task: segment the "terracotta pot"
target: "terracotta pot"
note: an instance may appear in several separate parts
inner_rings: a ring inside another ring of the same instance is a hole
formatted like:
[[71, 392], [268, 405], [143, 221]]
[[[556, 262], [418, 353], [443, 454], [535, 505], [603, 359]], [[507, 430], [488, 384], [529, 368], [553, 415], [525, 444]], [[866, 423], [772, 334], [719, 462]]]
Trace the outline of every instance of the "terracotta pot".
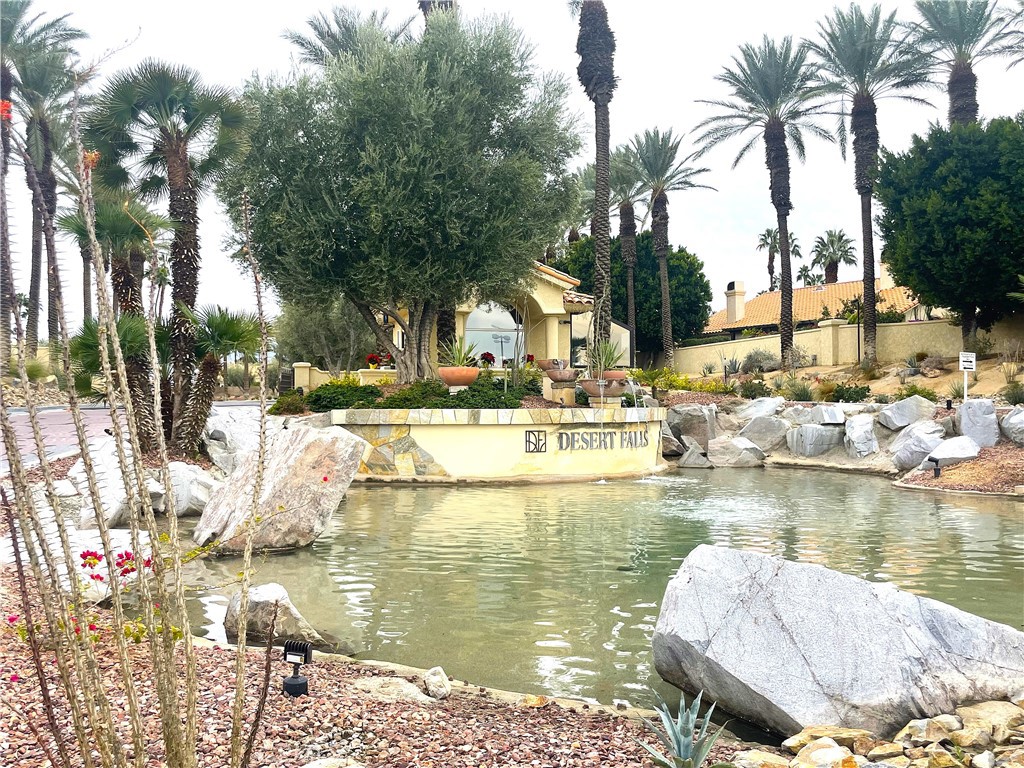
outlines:
[[608, 381], [615, 380], [625, 380], [629, 374], [627, 370], [617, 370], [605, 370], [603, 374], [603, 378]]
[[539, 359], [534, 362], [540, 370], [545, 371], [556, 369], [569, 369], [569, 360], [559, 359]]
[[626, 383], [624, 379], [609, 380], [605, 379], [581, 379], [577, 382], [587, 395], [594, 397], [604, 397], [609, 398], [621, 396], [625, 391], [626, 387]]
[[545, 370], [545, 373], [552, 382], [557, 382], [562, 383], [575, 381], [579, 375], [579, 370], [569, 368], [571, 369], [549, 369]]
[[467, 366], [463, 367], [439, 367], [438, 372], [441, 379], [444, 383], [450, 387], [457, 386], [467, 386], [475, 381], [479, 375], [480, 369], [476, 367]]

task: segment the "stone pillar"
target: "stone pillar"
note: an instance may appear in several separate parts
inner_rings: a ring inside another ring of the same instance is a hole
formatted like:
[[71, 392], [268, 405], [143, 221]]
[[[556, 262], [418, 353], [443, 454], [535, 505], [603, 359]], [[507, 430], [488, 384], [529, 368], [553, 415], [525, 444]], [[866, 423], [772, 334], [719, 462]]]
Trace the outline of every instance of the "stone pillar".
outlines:
[[556, 315], [546, 315], [544, 319], [545, 329], [545, 352], [544, 357], [548, 359], [555, 359], [559, 358], [559, 317]]
[[818, 365], [825, 366], [839, 365], [839, 329], [848, 324], [847, 319], [835, 319], [823, 320], [818, 323], [819, 333], [819, 348], [820, 352]]
[[294, 387], [297, 389], [301, 387], [304, 393], [308, 393], [311, 388], [311, 371], [312, 365], [307, 362], [296, 362], [292, 364], [294, 379]]

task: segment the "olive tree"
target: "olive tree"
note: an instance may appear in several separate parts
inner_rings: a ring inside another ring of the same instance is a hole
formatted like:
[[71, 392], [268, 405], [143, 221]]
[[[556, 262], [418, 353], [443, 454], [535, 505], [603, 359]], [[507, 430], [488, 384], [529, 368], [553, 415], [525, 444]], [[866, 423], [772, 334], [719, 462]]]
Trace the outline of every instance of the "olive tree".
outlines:
[[[220, 185], [220, 196], [238, 224], [243, 190], [251, 198], [253, 254], [262, 271], [285, 300], [328, 300], [342, 291], [373, 332], [379, 345], [393, 355], [401, 383], [432, 375], [431, 339], [439, 309], [468, 301], [507, 301], [525, 289], [532, 265], [559, 236], [573, 198], [567, 165], [580, 143], [566, 108], [567, 83], [536, 71], [523, 36], [506, 21], [465, 25], [452, 13], [437, 14], [419, 41], [393, 41], [371, 25], [359, 29], [352, 52], [313, 73], [296, 73], [284, 79], [253, 79], [244, 95], [256, 117], [250, 150]], [[395, 344], [388, 323], [397, 323], [404, 343]]]

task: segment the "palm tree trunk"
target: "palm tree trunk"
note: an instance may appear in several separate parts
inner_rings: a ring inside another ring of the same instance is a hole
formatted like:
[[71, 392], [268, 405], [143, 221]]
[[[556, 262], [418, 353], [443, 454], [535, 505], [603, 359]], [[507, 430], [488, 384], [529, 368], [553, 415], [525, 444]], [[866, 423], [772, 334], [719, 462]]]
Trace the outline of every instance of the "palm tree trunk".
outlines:
[[137, 285], [131, 266], [130, 257], [122, 253], [112, 253], [111, 258], [111, 282], [116, 303], [120, 312], [140, 315], [144, 313], [142, 298], [141, 286]]
[[776, 210], [779, 233], [779, 252], [781, 268], [780, 280], [781, 300], [779, 328], [780, 332], [781, 359], [785, 368], [790, 368], [793, 344], [792, 287], [792, 278], [790, 254], [790, 240], [788, 228], [788, 215], [792, 208], [790, 193], [790, 170], [784, 125], [779, 120], [770, 120], [766, 126], [764, 134], [766, 158], [766, 163], [770, 176], [770, 191], [772, 203]]
[[173, 280], [171, 318], [171, 337], [173, 372], [173, 399], [172, 442], [178, 442], [179, 421], [183, 418], [190, 397], [190, 391], [196, 362], [195, 357], [196, 332], [193, 324], [182, 308], [194, 310], [198, 291], [198, 276], [200, 264], [198, 230], [197, 192], [187, 153], [187, 145], [182, 141], [170, 143], [165, 149], [170, 202], [169, 207], [170, 218], [178, 223], [171, 246], [171, 264]]
[[[30, 277], [28, 301], [28, 313], [26, 321], [26, 343], [28, 354], [34, 356], [38, 349], [38, 329], [43, 240], [42, 210], [43, 206], [42, 198], [33, 189], [31, 196], [32, 215]], [[26, 179], [31, 190], [33, 185]]]
[[636, 247], [636, 224], [633, 204], [627, 200], [619, 205], [619, 231], [621, 254], [626, 268], [627, 322], [630, 333], [629, 354], [630, 367], [636, 367], [636, 321], [634, 271], [637, 258]]
[[190, 398], [178, 435], [178, 442], [181, 450], [189, 457], [197, 454], [202, 433], [211, 409], [214, 398], [217, 376], [220, 370], [220, 362], [214, 354], [207, 354], [201, 361], [194, 385], [190, 391]]
[[[60, 293], [60, 288], [57, 283], [59, 276], [57, 269], [57, 255], [53, 238], [46, 237], [45, 242], [47, 252], [48, 274], [48, 293], [47, 322], [49, 355], [52, 367], [56, 370], [59, 363], [58, 347], [60, 335], [59, 331], [58, 304]], [[48, 121], [42, 118], [38, 121], [43, 153], [40, 182], [47, 226], [52, 227], [56, 219], [58, 201], [56, 176], [53, 169], [53, 137]]]
[[768, 256], [767, 269], [769, 276], [769, 286], [773, 285], [775, 278], [775, 251], [770, 248], [768, 250]]
[[662, 350], [666, 367], [672, 368], [674, 355], [674, 343], [671, 313], [671, 302], [667, 259], [669, 250], [667, 196], [662, 190], [652, 202], [652, 230], [655, 254], [658, 260], [661, 295]]
[[91, 266], [92, 260], [91, 247], [84, 244], [81, 248], [83, 284], [83, 321], [88, 320], [92, 317], [91, 286]]
[[977, 100], [977, 78], [969, 61], [955, 61], [951, 68], [947, 84], [947, 91], [949, 99], [949, 107], [948, 118], [951, 126], [958, 124], [962, 125], [977, 122], [979, 106]]
[[830, 261], [825, 265], [824, 272], [824, 284], [832, 284], [838, 282], [838, 277], [839, 263], [835, 261]]
[[609, 145], [610, 125], [608, 104], [595, 104], [595, 135], [596, 141], [594, 210], [591, 228], [595, 243], [595, 271], [594, 276], [595, 296], [594, 333], [596, 342], [610, 340], [611, 322], [611, 300], [610, 283], [611, 279], [609, 203], [610, 199], [610, 150]]
[[863, 251], [863, 304], [862, 313], [864, 341], [863, 359], [872, 364], [876, 361], [876, 333], [877, 317], [875, 295], [872, 207], [873, 186], [877, 173], [879, 140], [876, 105], [872, 97], [858, 94], [854, 99], [851, 114], [851, 124], [855, 165], [855, 187], [860, 196]]

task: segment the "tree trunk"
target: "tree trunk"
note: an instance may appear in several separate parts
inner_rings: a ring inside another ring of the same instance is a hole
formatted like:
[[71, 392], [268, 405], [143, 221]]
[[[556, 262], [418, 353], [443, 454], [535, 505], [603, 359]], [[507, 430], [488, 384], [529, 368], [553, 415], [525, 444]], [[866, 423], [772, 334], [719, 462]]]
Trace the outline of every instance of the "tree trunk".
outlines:
[[144, 314], [141, 287], [136, 284], [135, 277], [131, 268], [130, 257], [122, 253], [112, 253], [110, 258], [111, 266], [111, 283], [116, 304], [121, 313]]
[[960, 310], [961, 321], [962, 343], [962, 349], [966, 351], [976, 351], [977, 347], [977, 334], [978, 330], [977, 313], [976, 308], [972, 308]]
[[637, 258], [636, 235], [636, 225], [634, 207], [630, 201], [624, 201], [619, 205], [620, 237], [621, 255], [626, 268], [627, 316], [627, 323], [630, 333], [629, 361], [631, 367], [636, 367], [636, 319], [634, 274]]
[[838, 277], [839, 263], [835, 261], [829, 261], [824, 268], [824, 284], [832, 284], [838, 282]]
[[784, 123], [774, 119], [768, 122], [764, 132], [766, 163], [770, 176], [770, 192], [772, 203], [776, 210], [779, 233], [779, 252], [781, 269], [780, 280], [781, 301], [779, 326], [780, 332], [780, 355], [784, 367], [789, 369], [791, 361], [793, 344], [792, 287], [792, 278], [790, 254], [790, 240], [788, 228], [788, 215], [792, 208], [790, 193], [790, 170]]
[[862, 255], [863, 271], [863, 302], [862, 317], [864, 342], [862, 359], [873, 365], [876, 360], [876, 334], [877, 316], [875, 296], [872, 207], [873, 185], [877, 176], [878, 164], [879, 135], [877, 125], [877, 110], [873, 97], [859, 94], [854, 97], [851, 115], [855, 169], [855, 188], [860, 196], [863, 251]]
[[664, 358], [664, 365], [669, 368], [673, 367], [674, 345], [671, 311], [671, 302], [667, 259], [669, 250], [667, 195], [662, 190], [652, 202], [652, 230], [655, 254], [658, 260], [661, 297], [662, 350]]
[[456, 312], [454, 307], [448, 307], [438, 312], [437, 321], [437, 338], [439, 344], [446, 344], [452, 342], [456, 336]]
[[[387, 307], [388, 312], [402, 328], [406, 338], [405, 347], [401, 349], [395, 344], [389, 330], [381, 326], [374, 313], [374, 308], [367, 302], [356, 299], [350, 295], [348, 298], [367, 324], [381, 348], [391, 354], [395, 365], [397, 383], [408, 384], [433, 374], [433, 368], [429, 360], [424, 361], [420, 348], [421, 332], [420, 324], [423, 314], [423, 306], [416, 302], [408, 308], [408, 322], [398, 317], [397, 308]], [[436, 316], [435, 311], [428, 320], [433, 323]], [[428, 348], [424, 354], [429, 355], [429, 332], [428, 335]]]
[[[45, 245], [47, 253], [48, 275], [48, 290], [47, 323], [49, 356], [52, 368], [56, 370], [59, 364], [59, 321], [57, 308], [60, 292], [57, 282], [59, 278], [55, 240], [51, 237], [45, 237]], [[41, 118], [38, 122], [43, 152], [41, 171], [39, 178], [47, 226], [52, 227], [56, 219], [58, 201], [56, 176], [53, 169], [53, 137], [48, 121]]]
[[81, 248], [83, 283], [83, 322], [91, 319], [92, 315], [91, 290], [91, 266], [92, 260], [91, 247], [84, 244]]
[[595, 104], [595, 129], [596, 147], [595, 170], [595, 194], [592, 227], [595, 249], [594, 289], [595, 293], [594, 332], [596, 342], [610, 340], [611, 322], [611, 302], [610, 283], [611, 279], [609, 206], [610, 196], [610, 159], [609, 138], [610, 126], [608, 104]]
[[949, 99], [949, 108], [948, 117], [950, 126], [958, 124], [962, 125], [977, 122], [979, 106], [977, 100], [977, 78], [969, 61], [955, 61], [951, 68], [947, 84], [947, 91]]
[[186, 455], [191, 456], [198, 454], [203, 430], [210, 413], [214, 399], [217, 377], [220, 370], [220, 363], [214, 354], [206, 354], [201, 361], [194, 385], [190, 390], [190, 396], [178, 435], [178, 441], [180, 448]]
[[170, 201], [169, 208], [170, 218], [178, 224], [171, 244], [172, 296], [171, 319], [171, 338], [173, 373], [173, 401], [172, 442], [177, 442], [179, 425], [189, 401], [192, 378], [195, 368], [195, 350], [196, 332], [192, 322], [182, 309], [194, 310], [197, 296], [200, 259], [199, 251], [196, 183], [189, 164], [187, 145], [181, 138], [167, 141], [165, 152]]
[[769, 276], [769, 288], [774, 283], [775, 277], [775, 253], [770, 247], [768, 250], [768, 256], [767, 269]]
[[[38, 328], [43, 240], [43, 209], [44, 205], [41, 195], [37, 194], [28, 176], [28, 171], [26, 168], [26, 182], [31, 192], [32, 219], [30, 277], [28, 300], [28, 314], [26, 322], [26, 341], [27, 351], [30, 356], [34, 357], [38, 349]], [[20, 308], [15, 307], [15, 312]]]

